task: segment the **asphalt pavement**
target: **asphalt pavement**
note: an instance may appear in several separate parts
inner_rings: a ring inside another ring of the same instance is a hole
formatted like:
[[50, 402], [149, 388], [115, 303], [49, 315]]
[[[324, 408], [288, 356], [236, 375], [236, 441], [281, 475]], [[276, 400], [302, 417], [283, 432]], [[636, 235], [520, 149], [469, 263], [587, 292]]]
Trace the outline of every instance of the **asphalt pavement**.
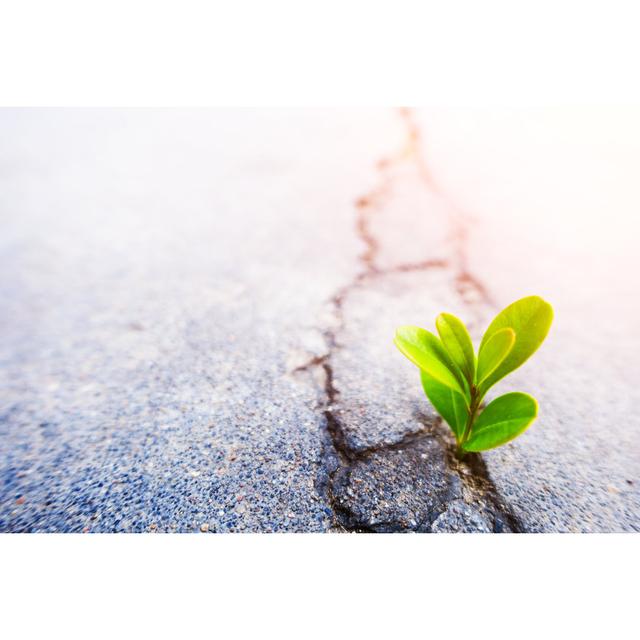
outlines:
[[[627, 115], [584, 111], [346, 110], [181, 110], [3, 109], [0, 114], [0, 526], [2, 532], [247, 532], [400, 531], [441, 532], [640, 531], [640, 422], [634, 410], [639, 403], [640, 320], [636, 218], [640, 200], [633, 170], [640, 155], [640, 135], [628, 135]], [[466, 320], [477, 342], [494, 314], [513, 299], [539, 293], [555, 306], [555, 320], [548, 339], [527, 365], [494, 389], [531, 392], [540, 402], [540, 418], [521, 438], [499, 449], [456, 461], [449, 433], [423, 396], [416, 369], [392, 346], [393, 330], [403, 323], [432, 328], [437, 313], [447, 310]]]

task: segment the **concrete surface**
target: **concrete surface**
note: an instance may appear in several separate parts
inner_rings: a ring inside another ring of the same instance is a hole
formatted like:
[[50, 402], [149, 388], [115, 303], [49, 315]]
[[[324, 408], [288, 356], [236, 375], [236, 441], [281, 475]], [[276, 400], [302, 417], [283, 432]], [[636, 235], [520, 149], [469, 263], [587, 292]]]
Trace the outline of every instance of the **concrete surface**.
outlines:
[[[640, 422], [632, 410], [640, 401], [638, 259], [634, 245], [640, 197], [632, 168], [640, 156], [640, 136], [627, 113], [411, 111], [377, 110], [4, 110], [0, 114], [0, 467], [0, 531], [636, 531], [640, 529]], [[475, 340], [502, 305], [533, 292], [553, 302], [557, 316], [547, 343], [522, 369], [496, 387], [498, 394], [514, 388], [532, 393], [541, 403], [541, 417], [524, 436], [504, 447], [460, 463], [451, 455], [451, 438], [422, 394], [416, 370], [391, 345], [394, 326], [413, 323], [431, 328], [438, 311], [449, 310], [469, 323]]]

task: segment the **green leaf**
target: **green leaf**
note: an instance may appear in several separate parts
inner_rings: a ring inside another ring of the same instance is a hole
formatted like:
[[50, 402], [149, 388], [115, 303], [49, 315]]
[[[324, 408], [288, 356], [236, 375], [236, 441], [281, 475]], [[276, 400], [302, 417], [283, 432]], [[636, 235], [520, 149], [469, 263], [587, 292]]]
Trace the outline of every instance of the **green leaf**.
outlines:
[[480, 351], [498, 330], [509, 327], [516, 333], [515, 343], [509, 353], [499, 366], [489, 375], [484, 384], [485, 391], [502, 378], [523, 364], [539, 347], [547, 335], [553, 319], [553, 310], [551, 305], [538, 296], [530, 296], [517, 301], [508, 306], [496, 316], [485, 333], [480, 346]]
[[450, 388], [465, 395], [467, 393], [464, 384], [462, 375], [438, 338], [427, 330], [414, 326], [402, 326], [397, 329], [394, 342], [400, 351], [417, 366], [441, 383]]
[[468, 440], [462, 445], [463, 451], [474, 452], [488, 450], [506, 443], [518, 436], [534, 421], [537, 415], [538, 406], [536, 400], [528, 394], [517, 392], [513, 392], [500, 396], [489, 404], [482, 412], [476, 420]]
[[478, 357], [477, 382], [477, 386], [481, 387], [490, 374], [502, 363], [512, 349], [515, 343], [516, 335], [512, 328], [507, 327], [496, 332], [481, 346]]
[[462, 321], [453, 315], [448, 313], [441, 313], [436, 320], [436, 327], [442, 342], [453, 360], [463, 373], [469, 385], [473, 384], [475, 373], [475, 358], [473, 344], [466, 328]]
[[458, 439], [462, 436], [468, 416], [467, 404], [464, 397], [459, 393], [444, 385], [423, 371], [421, 371], [421, 379], [423, 388], [427, 397], [441, 416], [447, 422]]

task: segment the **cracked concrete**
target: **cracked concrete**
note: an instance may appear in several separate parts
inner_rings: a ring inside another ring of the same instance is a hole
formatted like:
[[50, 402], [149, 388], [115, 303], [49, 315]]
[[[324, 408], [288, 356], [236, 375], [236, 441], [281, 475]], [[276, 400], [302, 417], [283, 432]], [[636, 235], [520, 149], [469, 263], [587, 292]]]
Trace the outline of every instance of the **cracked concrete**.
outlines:
[[[3, 309], [0, 348], [0, 528], [5, 531], [367, 531], [469, 532], [638, 530], [640, 509], [637, 405], [637, 290], [618, 276], [638, 265], [624, 238], [599, 232], [599, 245], [585, 239], [581, 247], [559, 233], [550, 246], [542, 224], [550, 215], [561, 232], [563, 220], [553, 199], [523, 217], [520, 195], [527, 184], [498, 137], [481, 139], [488, 122], [480, 115], [405, 109], [397, 111], [237, 111], [5, 110], [0, 120], [5, 143], [0, 156], [0, 213], [6, 233], [0, 240]], [[452, 437], [424, 398], [415, 369], [391, 345], [396, 325], [412, 323], [430, 327], [440, 310], [452, 311], [468, 323], [475, 342], [499, 307], [529, 292], [541, 293], [555, 304], [557, 319], [548, 343], [500, 392], [516, 388], [532, 392], [541, 401], [542, 417], [524, 437], [500, 449], [459, 463], [452, 455]], [[615, 328], [584, 323], [602, 304], [624, 311]], [[540, 134], [530, 140], [505, 117], [513, 142], [535, 150]], [[627, 332], [625, 345], [615, 345], [615, 332]], [[523, 163], [542, 181], [544, 169]], [[523, 183], [509, 196], [509, 180]], [[574, 258], [581, 270], [565, 269]]]
[[[320, 406], [335, 455], [327, 456], [329, 468], [325, 486], [339, 526], [348, 530], [389, 532], [396, 531], [428, 532], [437, 520], [436, 531], [520, 531], [520, 525], [496, 493], [483, 464], [461, 464], [452, 456], [452, 444], [437, 415], [415, 390], [415, 374], [388, 344], [396, 326], [407, 323], [424, 324], [425, 318], [434, 318], [443, 307], [467, 317], [471, 306], [489, 303], [485, 288], [466, 271], [465, 237], [459, 230], [463, 215], [443, 198], [435, 186], [422, 157], [419, 131], [409, 110], [398, 111], [405, 130], [404, 143], [399, 152], [378, 162], [379, 184], [356, 200], [356, 231], [366, 248], [360, 257], [363, 270], [331, 299], [334, 321], [325, 331], [328, 351], [295, 372], [319, 366], [324, 373], [325, 396]], [[430, 214], [416, 217], [414, 206]], [[396, 231], [396, 235], [383, 234], [381, 229]]]

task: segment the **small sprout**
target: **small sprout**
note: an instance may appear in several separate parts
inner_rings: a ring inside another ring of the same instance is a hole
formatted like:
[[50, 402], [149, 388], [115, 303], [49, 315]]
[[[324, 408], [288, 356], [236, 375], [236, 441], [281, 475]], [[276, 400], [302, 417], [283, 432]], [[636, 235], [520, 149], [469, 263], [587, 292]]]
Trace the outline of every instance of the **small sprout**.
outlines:
[[426, 395], [438, 412], [451, 428], [456, 438], [458, 455], [492, 449], [508, 442], [524, 432], [537, 417], [538, 403], [532, 396], [521, 392], [508, 393], [497, 398], [481, 410], [481, 403], [489, 389], [500, 380], [523, 364], [538, 348], [547, 336], [554, 315], [551, 305], [538, 296], [530, 296], [514, 302], [498, 314], [489, 326], [483, 337], [476, 357], [471, 339], [465, 325], [456, 317], [447, 313], [440, 314], [436, 320], [436, 327], [439, 337], [424, 329], [413, 326], [404, 326], [397, 329], [394, 342], [401, 352], [420, 369], [422, 385]]

